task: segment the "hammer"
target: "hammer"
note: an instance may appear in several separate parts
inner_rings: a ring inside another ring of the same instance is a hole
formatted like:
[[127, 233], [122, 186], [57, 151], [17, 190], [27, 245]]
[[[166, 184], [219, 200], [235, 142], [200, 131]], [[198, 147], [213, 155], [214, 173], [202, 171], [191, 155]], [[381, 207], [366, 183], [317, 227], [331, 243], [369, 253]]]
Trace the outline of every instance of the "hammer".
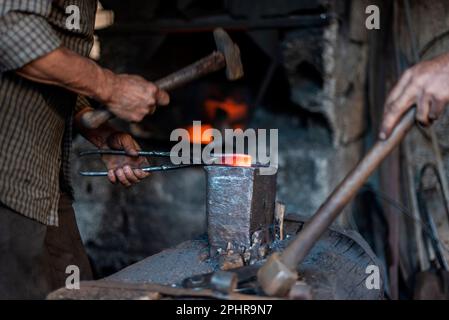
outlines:
[[347, 175], [344, 180], [340, 183], [319, 208], [296, 237], [280, 255], [277, 253], [272, 254], [258, 271], [257, 277], [259, 283], [266, 294], [270, 296], [286, 296], [294, 285], [298, 277], [296, 270], [299, 263], [301, 263], [306, 256], [320, 237], [338, 216], [344, 208], [356, 194], [373, 172], [390, 153], [402, 140], [414, 124], [416, 110], [413, 108], [404, 115], [387, 140], [383, 141], [377, 141], [371, 149], [363, 158]]
[[[155, 84], [160, 90], [169, 91], [182, 86], [207, 74], [226, 68], [226, 75], [229, 80], [236, 80], [242, 77], [244, 73], [240, 57], [240, 51], [237, 45], [233, 42], [228, 34], [221, 28], [216, 28], [213, 33], [216, 45], [218, 50], [188, 66], [165, 77], [155, 82]], [[83, 125], [88, 128], [93, 129], [97, 128], [104, 123], [113, 117], [113, 114], [106, 110], [96, 110], [98, 111], [87, 112], [82, 115], [81, 120]]]

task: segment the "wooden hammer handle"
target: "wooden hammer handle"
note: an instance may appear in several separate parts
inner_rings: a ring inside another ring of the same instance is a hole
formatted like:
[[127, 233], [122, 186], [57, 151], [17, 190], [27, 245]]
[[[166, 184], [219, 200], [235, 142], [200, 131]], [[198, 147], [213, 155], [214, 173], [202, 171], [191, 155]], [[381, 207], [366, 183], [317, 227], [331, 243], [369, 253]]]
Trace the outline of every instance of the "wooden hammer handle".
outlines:
[[[168, 91], [182, 86], [201, 77], [224, 68], [226, 65], [225, 56], [221, 53], [216, 51], [208, 56], [201, 59], [190, 65], [167, 76], [155, 82], [155, 85], [161, 90]], [[85, 112], [81, 117], [82, 124], [87, 128], [93, 129], [97, 128], [115, 116], [107, 110], [95, 110], [97, 111]]]
[[416, 110], [413, 108], [404, 115], [396, 126], [389, 138], [384, 141], [378, 141], [362, 159], [347, 175], [344, 179], [327, 198], [295, 238], [282, 253], [281, 259], [286, 266], [292, 270], [296, 270], [297, 266], [306, 256], [314, 245], [325, 231], [333, 222], [367, 180], [372, 173], [391, 152], [395, 147], [399, 145], [414, 123]]

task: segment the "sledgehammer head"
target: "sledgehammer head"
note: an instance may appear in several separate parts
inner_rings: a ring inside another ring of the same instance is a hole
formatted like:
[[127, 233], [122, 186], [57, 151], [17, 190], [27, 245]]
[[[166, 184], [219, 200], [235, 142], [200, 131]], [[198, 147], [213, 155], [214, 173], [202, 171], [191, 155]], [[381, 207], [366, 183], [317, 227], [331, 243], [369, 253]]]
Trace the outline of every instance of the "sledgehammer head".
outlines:
[[221, 28], [214, 29], [214, 37], [218, 51], [222, 53], [225, 58], [226, 64], [226, 75], [229, 80], [236, 80], [241, 78], [244, 73], [242, 64], [241, 60], [239, 47], [235, 44], [227, 33]]
[[297, 273], [292, 271], [284, 264], [280, 258], [279, 254], [275, 252], [269, 257], [264, 265], [258, 270], [257, 277], [259, 283], [263, 290], [268, 296], [272, 296], [283, 297], [287, 295], [296, 281], [298, 277]]

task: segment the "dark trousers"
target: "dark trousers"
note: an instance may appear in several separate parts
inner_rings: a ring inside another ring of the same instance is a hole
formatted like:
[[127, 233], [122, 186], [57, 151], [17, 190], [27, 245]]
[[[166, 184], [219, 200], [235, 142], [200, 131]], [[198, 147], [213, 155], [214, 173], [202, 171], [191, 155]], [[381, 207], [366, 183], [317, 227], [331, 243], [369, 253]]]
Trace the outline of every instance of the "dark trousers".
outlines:
[[76, 222], [71, 200], [69, 196], [61, 194], [58, 211], [59, 219], [59, 227], [46, 226], [36, 221], [23, 216], [5, 206], [0, 203], [0, 299], [44, 299], [49, 292], [64, 286], [69, 275], [65, 273], [67, 266], [74, 265], [79, 267], [81, 280], [92, 280], [91, 268], [82, 242]]

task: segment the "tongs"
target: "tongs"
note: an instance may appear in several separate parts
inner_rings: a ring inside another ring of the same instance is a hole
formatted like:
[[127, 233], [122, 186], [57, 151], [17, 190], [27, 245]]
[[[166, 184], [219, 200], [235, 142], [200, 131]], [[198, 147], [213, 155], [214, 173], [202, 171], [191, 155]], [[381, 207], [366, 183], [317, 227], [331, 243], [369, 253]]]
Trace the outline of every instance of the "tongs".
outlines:
[[[149, 166], [138, 168], [145, 172], [152, 172], [165, 171], [179, 169], [189, 167], [205, 165], [201, 163], [199, 164], [186, 164], [172, 165], [174, 164], [162, 165]], [[79, 155], [81, 157], [85, 156], [98, 155], [108, 155], [131, 156], [123, 150], [99, 149], [94, 150], [88, 150], [80, 152]], [[136, 156], [149, 157], [155, 157], [170, 158], [171, 154], [170, 152], [156, 151], [139, 151]], [[107, 171], [81, 171], [78, 173], [82, 176], [91, 176], [89, 177], [98, 176], [105, 176], [109, 175]]]
[[[227, 165], [236, 166], [236, 161], [237, 157], [245, 160], [237, 165], [238, 166], [251, 166], [251, 158], [249, 155], [227, 154], [212, 154], [206, 164], [202, 160], [198, 161], [193, 161], [192, 155], [190, 158], [192, 163], [186, 164], [169, 164], [141, 167], [140, 169], [145, 172], [153, 172], [174, 170], [183, 168], [210, 165]], [[87, 150], [79, 153], [79, 157], [95, 155], [108, 155], [131, 156], [123, 150], [101, 149], [96, 149], [94, 150]], [[173, 155], [171, 152], [157, 151], [139, 151], [136, 156], [149, 157], [169, 158]], [[107, 176], [109, 172], [105, 171], [81, 171], [78, 173], [82, 176], [88, 176], [92, 177]]]

